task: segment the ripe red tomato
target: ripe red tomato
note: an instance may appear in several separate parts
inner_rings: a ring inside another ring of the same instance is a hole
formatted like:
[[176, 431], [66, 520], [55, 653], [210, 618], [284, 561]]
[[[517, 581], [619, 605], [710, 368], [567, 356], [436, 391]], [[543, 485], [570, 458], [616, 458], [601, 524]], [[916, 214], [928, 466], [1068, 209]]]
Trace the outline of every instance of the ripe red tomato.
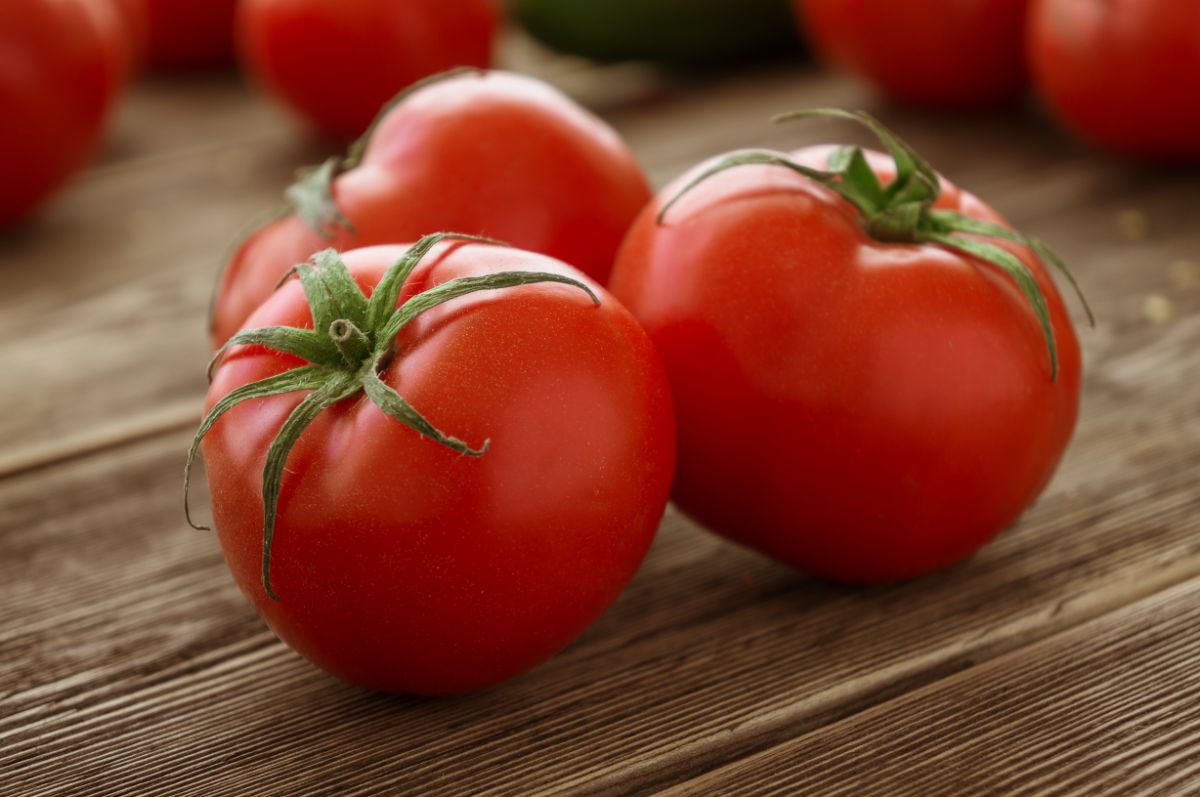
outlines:
[[1098, 145], [1127, 154], [1166, 159], [1200, 158], [1200, 3], [1193, 0], [1041, 0], [1033, 5], [1029, 29], [1028, 51], [1035, 82], [1049, 107], [1073, 132]]
[[[1067, 312], [1041, 262], [1024, 246], [989, 244], [988, 237], [943, 232], [953, 225], [1011, 234], [998, 215], [974, 196], [938, 179], [932, 171], [895, 181], [896, 168], [872, 152], [867, 161], [843, 160], [853, 150], [819, 147], [794, 152], [789, 161], [816, 169], [853, 164], [834, 185], [856, 184], [864, 204], [874, 203], [882, 212], [865, 214], [829, 187], [778, 165], [790, 157], [781, 153], [741, 156], [751, 164], [717, 173], [691, 190], [657, 223], [664, 199], [652, 204], [635, 223], [618, 259], [609, 289], [640, 319], [663, 357], [675, 398], [680, 452], [674, 499], [680, 508], [713, 530], [807, 572], [847, 582], [880, 582], [918, 576], [965, 558], [1014, 521], [1047, 484], [1073, 431], [1079, 399], [1081, 355]], [[712, 166], [711, 162], [684, 176], [660, 196], [668, 198]], [[1049, 338], [1030, 302], [1043, 295], [1053, 338]], [[1002, 268], [937, 241], [1002, 258]], [[870, 185], [872, 172], [891, 185], [886, 192]], [[1051, 365], [1050, 339], [1058, 365]]]
[[234, 61], [234, 16], [238, 0], [144, 0], [148, 24], [148, 35], [146, 61], [154, 68], [168, 71], [206, 69], [228, 65]]
[[125, 70], [127, 74], [133, 73], [141, 64], [145, 56], [149, 35], [149, 23], [147, 5], [148, 0], [107, 0], [108, 4], [116, 10], [116, 18], [122, 30], [126, 65]]
[[243, 0], [236, 19], [242, 62], [266, 86], [326, 134], [347, 140], [364, 133], [382, 105], [399, 91], [422, 78], [458, 66], [490, 67], [500, 16], [494, 0]]
[[600, 282], [606, 280], [622, 236], [651, 195], [646, 179], [620, 137], [607, 125], [543, 82], [510, 73], [493, 72], [449, 77], [411, 93], [385, 115], [371, 135], [361, 158], [353, 154], [331, 186], [318, 173], [289, 193], [304, 211], [267, 225], [242, 245], [221, 279], [213, 309], [213, 340], [218, 345], [234, 333], [292, 265], [329, 246], [340, 250], [413, 239], [445, 228], [486, 235], [566, 261]]
[[1008, 104], [1019, 98], [1027, 83], [1023, 49], [1024, 23], [1029, 0], [793, 0], [810, 39], [829, 59], [861, 75], [898, 101], [920, 105], [954, 107], [984, 107]]
[[[668, 498], [674, 459], [674, 429], [669, 388], [652, 344], [632, 316], [595, 283], [586, 283], [600, 304], [585, 295], [582, 274], [548, 257], [500, 247], [440, 244], [388, 293], [386, 273], [407, 254], [404, 246], [359, 249], [345, 255], [349, 275], [328, 260], [301, 273], [304, 289], [317, 296], [328, 285], [344, 294], [311, 310], [299, 281], [286, 282], [249, 320], [246, 327], [294, 326], [311, 330], [295, 345], [323, 368], [284, 388], [322, 394], [328, 402], [281, 460], [271, 446], [303, 399], [294, 392], [246, 401], [213, 424], [203, 443], [216, 528], [234, 579], [276, 634], [325, 671], [365, 687], [404, 693], [437, 694], [477, 690], [510, 678], [556, 653], [602, 613], [630, 580], [652, 539]], [[476, 293], [420, 313], [391, 342], [339, 286], [358, 284], [389, 315], [399, 292], [403, 309], [472, 278], [495, 288], [514, 271], [523, 280], [553, 279], [574, 284], [534, 284]], [[246, 386], [302, 366], [303, 359], [256, 345], [236, 345], [220, 363], [209, 392], [209, 409]], [[264, 461], [273, 461], [282, 480], [269, 557], [264, 550]], [[379, 408], [380, 384], [389, 385], [429, 420], [422, 434], [394, 418], [404, 407]], [[361, 353], [354, 350], [342, 318], [356, 321], [370, 338]], [[341, 363], [326, 331], [337, 329], [349, 366]], [[322, 393], [332, 377], [351, 387]], [[439, 429], [462, 439], [435, 441]], [[373, 390], [364, 375], [378, 373]]]
[[107, 16], [113, 10], [77, 0], [30, 0], [26, 2], [0, 4], [0, 155], [3, 185], [0, 189], [0, 227], [25, 216], [54, 191], [91, 155], [100, 138], [108, 112], [122, 81], [125, 61], [115, 19]]

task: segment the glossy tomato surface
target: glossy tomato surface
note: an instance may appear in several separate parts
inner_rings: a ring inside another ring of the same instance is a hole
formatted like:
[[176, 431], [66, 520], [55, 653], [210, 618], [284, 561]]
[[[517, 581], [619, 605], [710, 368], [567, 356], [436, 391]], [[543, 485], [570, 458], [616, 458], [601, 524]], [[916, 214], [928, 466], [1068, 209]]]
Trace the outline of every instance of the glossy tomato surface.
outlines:
[[[557, 652], [601, 614], [631, 578], [652, 540], [669, 494], [674, 458], [674, 429], [669, 389], [654, 347], [632, 316], [598, 286], [599, 308], [577, 287], [541, 284], [469, 295], [428, 311], [403, 330], [383, 378], [437, 427], [476, 446], [490, 439], [490, 449], [478, 459], [457, 454], [391, 419], [359, 395], [330, 408], [304, 432], [287, 462], [272, 560], [272, 582], [279, 602], [267, 597], [260, 577], [263, 540], [262, 474], [266, 450], [301, 393], [241, 404], [216, 424], [203, 445], [220, 543], [238, 585], [278, 635], [308, 659], [336, 676], [367, 687], [403, 693], [440, 694], [480, 689], [514, 676]], [[551, 258], [491, 246], [441, 244], [414, 272], [401, 299], [455, 277], [524, 269], [581, 276]], [[208, 405], [238, 387], [302, 363], [255, 346], [234, 349], [215, 374]], [[292, 279], [254, 315], [248, 326], [312, 325], [300, 285]], [[351, 272], [367, 293], [407, 247], [359, 249], [344, 256]]]
[[324, 133], [347, 140], [364, 133], [384, 103], [416, 80], [459, 66], [490, 67], [500, 14], [494, 0], [259, 0], [242, 0], [238, 13], [238, 40], [243, 63], [260, 81]]
[[26, 216], [86, 161], [95, 149], [126, 70], [126, 56], [115, 8], [87, 0], [27, 0], [23, 2], [0, 4], [0, 152], [0, 172], [4, 177], [0, 195], [0, 227]]
[[[1041, 264], [1022, 248], [1009, 247], [1031, 268], [1047, 297], [1061, 361], [1057, 381], [1052, 381], [1046, 342], [1027, 300], [998, 268], [936, 246], [878, 243], [867, 236], [852, 205], [821, 186], [780, 167], [748, 166], [723, 172], [689, 193], [656, 225], [657, 201], [636, 222], [617, 262], [610, 288], [642, 322], [663, 357], [676, 401], [680, 461], [673, 495], [679, 507], [715, 531], [807, 572], [845, 582], [879, 582], [918, 576], [963, 559], [1010, 525], [1046, 485], [1072, 433], [1078, 409], [1081, 364], [1077, 340], [1056, 288]], [[999, 223], [997, 215], [977, 199], [947, 183], [937, 206]], [[828, 147], [796, 152], [795, 159], [823, 169]], [[872, 167], [890, 180], [892, 172], [874, 155]], [[701, 167], [663, 193], [673, 196]]]
[[238, 0], [143, 0], [147, 22], [147, 47], [146, 58], [150, 66], [165, 71], [182, 71], [213, 68], [231, 64], [234, 59], [234, 15]]
[[218, 345], [228, 339], [292, 266], [327, 246], [343, 249], [417, 239], [424, 234], [448, 230], [484, 235], [561, 259], [604, 283], [626, 229], [652, 196], [645, 177], [618, 133], [555, 89], [535, 79], [502, 72], [448, 78], [414, 92], [387, 114], [374, 132], [361, 164], [339, 176], [333, 183], [333, 198], [353, 229], [338, 225], [329, 239], [321, 236], [295, 214], [266, 226], [243, 244], [223, 274], [213, 308], [213, 339]]
[[1011, 103], [1021, 95], [1027, 83], [1023, 44], [1028, 0], [792, 0], [814, 44], [828, 59], [866, 78], [892, 98], [910, 104], [958, 108], [990, 107]]
[[1095, 144], [1125, 154], [1166, 159], [1200, 159], [1200, 2], [1189, 0], [1037, 0], [1029, 25], [1029, 54], [1036, 85], [1051, 110], [1074, 132]]

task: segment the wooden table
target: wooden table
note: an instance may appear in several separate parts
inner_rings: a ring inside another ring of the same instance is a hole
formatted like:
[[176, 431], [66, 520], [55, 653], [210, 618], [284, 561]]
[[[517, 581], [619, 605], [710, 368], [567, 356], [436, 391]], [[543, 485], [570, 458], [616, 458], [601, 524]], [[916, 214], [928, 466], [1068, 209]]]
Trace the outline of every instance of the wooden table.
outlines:
[[571, 648], [526, 676], [485, 694], [446, 700], [405, 699], [363, 692], [325, 677], [273, 638], [235, 589], [213, 537], [185, 527], [180, 492], [182, 458], [204, 393], [205, 304], [224, 251], [250, 219], [276, 201], [293, 168], [323, 155], [286, 117], [229, 76], [143, 83], [130, 92], [102, 157], [36, 221], [0, 239], [0, 793], [7, 795], [197, 795], [649, 793], [698, 794], [1179, 794], [1200, 789], [1200, 173], [1117, 162], [1083, 150], [1031, 111], [988, 118], [925, 115], [881, 105], [856, 84], [793, 62], [683, 78], [633, 66], [599, 69], [539, 56], [517, 42], [507, 62], [547, 75], [619, 126], [658, 184], [703, 157], [738, 146], [789, 147], [858, 134], [835, 124], [771, 127], [770, 113], [830, 104], [874, 110], [957, 182], [986, 197], [1018, 226], [1051, 242], [1077, 270], [1097, 311], [1099, 326], [1081, 333], [1087, 356], [1086, 392], [1077, 435], [1056, 480], [1018, 525], [974, 559], [939, 575], [888, 588], [854, 589], [819, 583], [716, 539], [670, 511], [644, 568], [618, 603]]

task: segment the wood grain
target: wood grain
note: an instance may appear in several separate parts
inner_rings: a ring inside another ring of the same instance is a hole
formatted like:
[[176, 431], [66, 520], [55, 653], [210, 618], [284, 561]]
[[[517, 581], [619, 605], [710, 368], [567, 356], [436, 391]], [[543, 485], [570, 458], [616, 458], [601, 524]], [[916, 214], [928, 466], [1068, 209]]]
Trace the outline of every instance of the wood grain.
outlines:
[[1076, 629], [956, 675], [668, 790], [665, 795], [828, 795], [888, 794], [894, 797], [981, 794], [1086, 796], [1104, 794], [1171, 796], [1200, 791], [1200, 596], [1200, 581], [1192, 581]]

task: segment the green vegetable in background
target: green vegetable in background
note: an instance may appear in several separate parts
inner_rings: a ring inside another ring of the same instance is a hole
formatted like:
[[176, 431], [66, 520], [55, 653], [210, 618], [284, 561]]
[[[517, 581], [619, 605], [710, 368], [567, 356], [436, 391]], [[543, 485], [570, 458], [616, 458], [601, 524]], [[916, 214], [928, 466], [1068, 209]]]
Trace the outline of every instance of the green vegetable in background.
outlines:
[[787, 0], [514, 0], [513, 5], [520, 22], [536, 37], [555, 49], [600, 60], [644, 59], [679, 62], [703, 62], [757, 55], [797, 47], [796, 26]]

